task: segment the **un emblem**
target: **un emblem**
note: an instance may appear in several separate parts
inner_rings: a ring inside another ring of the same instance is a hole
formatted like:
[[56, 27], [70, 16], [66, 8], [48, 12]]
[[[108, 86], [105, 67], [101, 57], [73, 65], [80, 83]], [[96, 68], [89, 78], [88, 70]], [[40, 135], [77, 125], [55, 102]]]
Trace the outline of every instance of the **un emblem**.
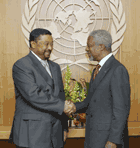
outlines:
[[[85, 57], [85, 49], [88, 36], [91, 31], [99, 29], [103, 29], [107, 30], [111, 33], [113, 41], [112, 48], [112, 52], [114, 55], [117, 53], [124, 38], [124, 33], [126, 29], [125, 15], [122, 4], [121, 0], [27, 0], [25, 4], [25, 10], [22, 16], [22, 23], [21, 27], [27, 44], [29, 47], [29, 34], [33, 29], [38, 28], [44, 28], [50, 30], [54, 39], [54, 48], [53, 52], [51, 56], [51, 60], [52, 60], [59, 64], [68, 64], [69, 66], [76, 65], [88, 71], [90, 70], [83, 64], [88, 64], [92, 62]], [[61, 69], [63, 70], [67, 67], [65, 66]], [[92, 64], [97, 64], [93, 61]]]

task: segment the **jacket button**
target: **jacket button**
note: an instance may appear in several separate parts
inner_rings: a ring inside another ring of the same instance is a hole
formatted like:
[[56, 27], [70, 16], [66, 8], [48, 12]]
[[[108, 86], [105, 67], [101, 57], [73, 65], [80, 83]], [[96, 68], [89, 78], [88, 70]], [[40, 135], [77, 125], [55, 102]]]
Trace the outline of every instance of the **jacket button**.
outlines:
[[96, 102], [96, 100], [93, 101]]

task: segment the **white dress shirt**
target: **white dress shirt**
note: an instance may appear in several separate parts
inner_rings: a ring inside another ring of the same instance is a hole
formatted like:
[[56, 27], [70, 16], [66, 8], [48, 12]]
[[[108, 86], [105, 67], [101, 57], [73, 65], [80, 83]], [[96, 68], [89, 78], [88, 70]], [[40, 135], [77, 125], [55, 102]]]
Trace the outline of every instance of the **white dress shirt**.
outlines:
[[111, 53], [106, 56], [98, 63], [101, 67], [99, 68], [99, 72], [100, 71], [102, 67], [105, 63], [113, 54]]
[[51, 77], [52, 77], [49, 67], [49, 65], [47, 61], [48, 60], [43, 60], [32, 51], [31, 51], [33, 54], [41, 63], [45, 68], [47, 72], [48, 72]]

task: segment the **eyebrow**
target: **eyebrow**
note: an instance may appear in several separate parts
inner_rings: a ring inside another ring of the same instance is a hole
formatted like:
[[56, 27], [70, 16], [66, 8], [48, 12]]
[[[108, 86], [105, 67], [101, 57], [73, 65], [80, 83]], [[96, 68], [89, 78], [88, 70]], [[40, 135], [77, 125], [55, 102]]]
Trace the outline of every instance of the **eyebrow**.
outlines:
[[53, 43], [53, 41], [51, 42], [48, 41], [44, 41], [44, 43]]

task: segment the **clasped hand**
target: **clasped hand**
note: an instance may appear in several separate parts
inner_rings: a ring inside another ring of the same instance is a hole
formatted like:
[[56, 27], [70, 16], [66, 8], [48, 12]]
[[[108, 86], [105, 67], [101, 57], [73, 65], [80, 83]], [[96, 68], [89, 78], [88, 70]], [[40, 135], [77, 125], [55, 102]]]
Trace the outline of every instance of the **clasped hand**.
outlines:
[[116, 144], [109, 141], [108, 140], [105, 146], [105, 148], [117, 148], [117, 145]]
[[76, 107], [73, 102], [69, 101], [66, 100], [65, 103], [64, 109], [64, 113], [68, 116], [70, 116], [76, 112]]

